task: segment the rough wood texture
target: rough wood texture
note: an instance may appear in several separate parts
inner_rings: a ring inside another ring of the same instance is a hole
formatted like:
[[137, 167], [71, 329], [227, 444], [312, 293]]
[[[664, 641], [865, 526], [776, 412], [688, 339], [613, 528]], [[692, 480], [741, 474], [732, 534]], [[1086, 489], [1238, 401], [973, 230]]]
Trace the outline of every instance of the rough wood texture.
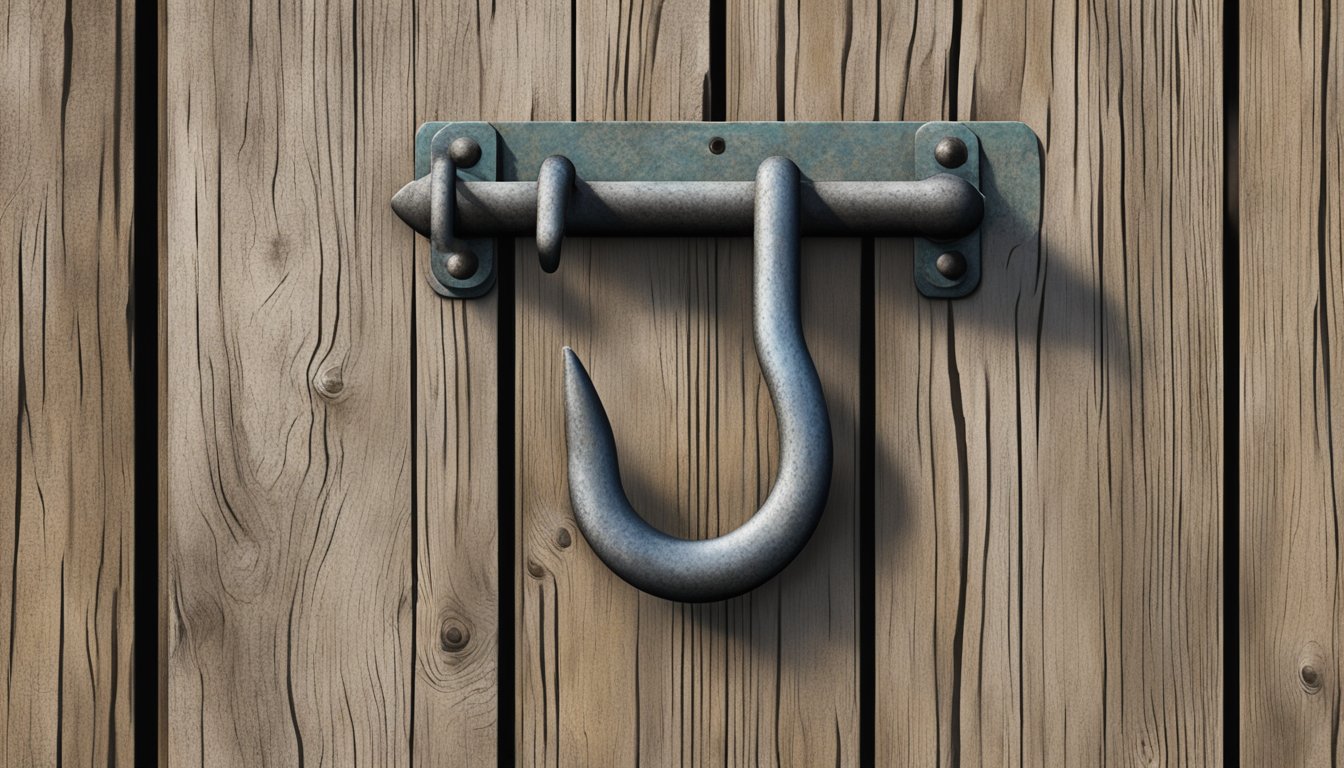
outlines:
[[1035, 128], [1046, 152], [1044, 219], [1039, 243], [1002, 243], [988, 256], [982, 286], [972, 299], [955, 303], [922, 301], [911, 286], [908, 248], [881, 246], [877, 262], [877, 764], [1221, 764], [1222, 735], [1222, 562], [1221, 225], [1222, 161], [1220, 6], [1218, 2], [1071, 5], [1031, 0], [1011, 8], [981, 1], [930, 9], [907, 3], [884, 4], [877, 82], [883, 83], [877, 113], [887, 119], [1023, 120]]
[[750, 249], [744, 243], [644, 244], [637, 268], [612, 243], [583, 255], [570, 252], [555, 276], [520, 262], [520, 337], [527, 346], [519, 373], [522, 394], [520, 500], [525, 518], [519, 677], [521, 704], [519, 760], [524, 763], [577, 765], [653, 763], [804, 765], [849, 763], [857, 749], [854, 517], [856, 503], [857, 313], [825, 314], [857, 289], [857, 268], [823, 276], [826, 261], [807, 260], [804, 314], [832, 414], [837, 449], [834, 488], [827, 514], [808, 549], [779, 579], [742, 598], [711, 605], [678, 605], [640, 594], [606, 570], [576, 532], [566, 495], [563, 456], [559, 347], [569, 342], [586, 361], [609, 410], [620, 446], [622, 473], [634, 504], [654, 523], [677, 535], [705, 537], [734, 529], [763, 501], [772, 482], [777, 450], [773, 410], [757, 366], [750, 333]]
[[[776, 447], [773, 411], [752, 350], [750, 315], [750, 245], [743, 241], [569, 241], [560, 271], [545, 276], [528, 248], [518, 253], [518, 493], [521, 547], [519, 558], [518, 758], [526, 765], [825, 765], [853, 761], [857, 748], [855, 553], [857, 369], [857, 251], [837, 254], [838, 265], [808, 258], [804, 312], [834, 420], [837, 454], [831, 506], [811, 546], [781, 579], [741, 599], [707, 606], [678, 605], [640, 594], [609, 572], [586, 546], [571, 517], [565, 479], [560, 347], [571, 344], [586, 363], [614, 421], [625, 483], [635, 505], [654, 523], [681, 536], [708, 537], [733, 529], [759, 506], [773, 481]], [[708, 63], [707, 5], [701, 1], [649, 5], [580, 3], [576, 23], [576, 115], [582, 119], [701, 119]]]
[[412, 652], [410, 333], [413, 237], [388, 209], [387, 198], [406, 177], [408, 138], [414, 129], [410, 85], [412, 9], [408, 3], [363, 2], [263, 5], [171, 0], [166, 3], [164, 176], [166, 271], [163, 549], [168, 597], [167, 759], [171, 765], [339, 764], [380, 766], [410, 762]]
[[1344, 237], [1341, 153], [1344, 148], [1340, 87], [1344, 80], [1344, 14], [1338, 4], [1319, 0], [1288, 9], [1250, 2], [1241, 3], [1241, 90], [1240, 155], [1241, 415], [1241, 742], [1245, 764], [1328, 765], [1344, 759], [1340, 742], [1341, 650], [1340, 490], [1344, 485], [1344, 335]]
[[[274, 6], [167, 0], [165, 196], [164, 524], [168, 752], [172, 764], [435, 764], [496, 759], [499, 653], [515, 653], [518, 761], [530, 765], [858, 765], [861, 679], [875, 674], [876, 765], [1218, 763], [1222, 760], [1221, 6], [1215, 1], [1066, 6], [1034, 0], [1010, 8], [980, 0], [750, 3], [727, 6], [727, 118], [1027, 120], [1041, 136], [1046, 154], [1045, 221], [1039, 242], [1005, 243], [989, 256], [983, 288], [957, 304], [919, 299], [912, 285], [909, 243], [874, 244], [877, 280], [861, 283], [862, 243], [810, 241], [805, 247], [804, 326], [821, 372], [837, 441], [831, 506], [808, 549], [778, 580], [743, 598], [716, 605], [678, 606], [638, 593], [604, 568], [577, 532], [569, 509], [562, 424], [560, 346], [582, 355], [611, 413], [630, 497], [651, 521], [682, 536], [713, 536], [740, 524], [773, 484], [777, 451], [773, 409], [755, 362], [749, 317], [751, 250], [747, 241], [567, 241], [561, 270], [542, 274], [529, 241], [514, 252], [515, 294], [446, 303], [421, 274], [426, 245], [392, 217], [386, 201], [410, 173], [413, 130], [426, 119], [702, 119], [710, 82], [707, 0], [528, 2], [476, 7], [453, 0]], [[1266, 210], [1263, 239], [1250, 239], [1246, 337], [1315, 341], [1250, 348], [1247, 434], [1279, 434], [1256, 459], [1275, 471], [1246, 483], [1253, 529], [1284, 531], [1246, 592], [1248, 613], [1308, 600], [1299, 614], [1270, 616], [1246, 643], [1261, 660], [1244, 704], [1260, 726], [1249, 739], [1263, 758], [1327, 748], [1336, 718], [1332, 612], [1309, 607], [1336, 575], [1327, 545], [1332, 516], [1298, 536], [1278, 510], [1333, 506], [1330, 328], [1339, 308], [1338, 135], [1334, 132], [1301, 151], [1318, 176], [1275, 178], [1270, 166], [1246, 199]], [[25, 310], [0, 315], [3, 350], [21, 349], [12, 496], [23, 510], [83, 495], [62, 483], [73, 462], [49, 444], [118, 470], [109, 486], [129, 499], [129, 451], [92, 425], [127, 419], [123, 284], [103, 271], [95, 311], [104, 345], [48, 353]], [[86, 215], [55, 225], [63, 152], [50, 133], [41, 173], [0, 168], [1, 188], [25, 204], [0, 209], [18, 254], [22, 302], [90, 290], [55, 258], [78, 226], [110, 244], [104, 270], [124, 253], [124, 199], [110, 170]], [[1264, 99], [1297, 108], [1301, 125], [1254, 125], [1256, 141], [1281, 143], [1314, 129], [1325, 133], [1335, 77], [1277, 90], [1285, 69], [1324, 62], [1339, 48], [1307, 40], [1341, 21], [1318, 8], [1246, 45], [1266, 55]], [[876, 312], [875, 669], [860, 668], [860, 295], [874, 290]], [[68, 642], [54, 658], [77, 663], [11, 668], [48, 709], [8, 710], [10, 754], [18, 734], [53, 736], [51, 697], [84, 662]], [[71, 602], [72, 586], [91, 573], [66, 561], [64, 605], [14, 645], [51, 660], [49, 642], [79, 620], [115, 637], [117, 608], [100, 596], [94, 612]], [[499, 649], [498, 546], [515, 546], [515, 648]], [[60, 606], [49, 576], [62, 568], [56, 546], [13, 574], [33, 605]], [[516, 510], [499, 508], [499, 429], [514, 429]], [[44, 537], [40, 517], [14, 515], [20, 543], [109, 546], [109, 535]], [[1312, 273], [1280, 274], [1267, 246], [1304, 237]], [[515, 302], [514, 382], [501, 381], [499, 311]], [[120, 366], [97, 400], [71, 382]], [[498, 423], [497, 387], [513, 385], [513, 425]], [[499, 514], [516, 514], [516, 542], [499, 541]], [[78, 149], [91, 154], [114, 130], [91, 131]], [[41, 441], [43, 423], [83, 440]], [[28, 73], [26, 60], [6, 50], [7, 71]], [[82, 422], [60, 397], [94, 408]]]
[[132, 312], [153, 310], [152, 305], [131, 307], [133, 4], [11, 0], [4, 5], [5, 30], [0, 45], [0, 316], [0, 522], [12, 540], [0, 549], [0, 597], [10, 608], [0, 627], [0, 674], [7, 684], [0, 702], [0, 764], [10, 766], [129, 765], [132, 758], [131, 655], [132, 651], [133, 439], [131, 332]]
[[[499, 649], [498, 547], [516, 545], [498, 538], [500, 516], [514, 513], [498, 506], [499, 461], [498, 435], [513, 426], [499, 421], [497, 402], [499, 386], [499, 354], [508, 354], [513, 341], [500, 333], [500, 293], [511, 289], [506, 279], [484, 299], [448, 302], [435, 294], [424, 277], [429, 243], [418, 237], [415, 254], [416, 404], [417, 477], [416, 481], [417, 561], [415, 720], [415, 765], [438, 766], [468, 758], [471, 765], [490, 765], [497, 759], [499, 701], [498, 656], [514, 649]], [[431, 120], [564, 120], [571, 115], [569, 5], [536, 1], [499, 5], [486, 15], [470, 4], [452, 1], [420, 6], [414, 38], [428, 43], [415, 46], [416, 125]], [[410, 132], [403, 137], [403, 156], [393, 165], [410, 178]], [[511, 706], [512, 696], [505, 691], [503, 706]], [[444, 44], [446, 30], [459, 30]]]

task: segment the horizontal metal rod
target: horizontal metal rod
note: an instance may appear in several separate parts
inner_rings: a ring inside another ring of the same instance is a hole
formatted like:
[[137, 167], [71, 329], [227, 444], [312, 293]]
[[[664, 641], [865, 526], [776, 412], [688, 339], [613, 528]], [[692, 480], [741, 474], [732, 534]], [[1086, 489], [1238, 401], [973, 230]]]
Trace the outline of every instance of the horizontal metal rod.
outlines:
[[[676, 182], [624, 181], [579, 181], [569, 196], [564, 223], [565, 235], [706, 236], [744, 236], [753, 233], [754, 181]], [[962, 237], [979, 227], [984, 211], [983, 195], [967, 181], [947, 173], [918, 181], [804, 182], [801, 187], [801, 234], [829, 236], [918, 236], [944, 240]], [[462, 237], [525, 236], [534, 234], [537, 227], [537, 183], [528, 181], [458, 181], [454, 235]], [[422, 235], [430, 236], [430, 175], [409, 183], [393, 198], [393, 207], [403, 220]]]

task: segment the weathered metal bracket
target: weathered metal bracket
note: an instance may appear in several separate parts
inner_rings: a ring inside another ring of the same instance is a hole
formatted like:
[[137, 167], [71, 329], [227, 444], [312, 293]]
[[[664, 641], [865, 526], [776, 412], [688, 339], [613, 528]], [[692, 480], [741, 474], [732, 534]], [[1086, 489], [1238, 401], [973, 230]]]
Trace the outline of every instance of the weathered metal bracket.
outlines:
[[1035, 231], [1039, 219], [1040, 163], [1036, 138], [1023, 124], [899, 123], [700, 123], [437, 123], [425, 125], [417, 136], [417, 178], [397, 193], [392, 206], [400, 217], [431, 240], [430, 280], [437, 292], [460, 299], [483, 295], [495, 281], [495, 237], [535, 234], [541, 269], [557, 270], [565, 235], [753, 235], [753, 334], [756, 351], [780, 427], [780, 457], [776, 481], [762, 506], [739, 528], [708, 540], [681, 540], [648, 524], [632, 507], [620, 478], [615, 435], [592, 381], [573, 350], [564, 349], [568, 482], [575, 519], [593, 551], [615, 573], [640, 590], [674, 601], [718, 601], [748, 592], [777, 575], [803, 550], [823, 514], [830, 487], [833, 451], [827, 404], [801, 328], [801, 236], [916, 236], [915, 283], [924, 296], [959, 299], [975, 290], [982, 276], [982, 244]]
[[1040, 177], [1038, 142], [1028, 127], [1019, 123], [527, 123], [438, 122], [422, 125], [416, 140], [416, 178], [396, 195], [392, 206], [407, 223], [432, 240], [428, 276], [435, 291], [449, 298], [473, 298], [487, 293], [495, 281], [495, 237], [536, 235], [544, 269], [556, 268], [564, 235], [750, 235], [756, 170], [767, 157], [786, 156], [802, 171], [801, 232], [810, 236], [915, 236], [915, 282], [923, 296], [954, 299], [973, 293], [982, 278], [982, 230], [1008, 219], [1020, 219], [1039, 211]]
[[[455, 140], [468, 139], [480, 150], [472, 163], [452, 162], [450, 167], [458, 180], [466, 182], [478, 181], [491, 182], [498, 180], [497, 132], [491, 124], [480, 122], [426, 123], [416, 134], [416, 178], [432, 178], [434, 158], [452, 160], [450, 151]], [[450, 266], [451, 251], [431, 236], [428, 282], [437, 293], [448, 298], [477, 298], [489, 292], [496, 280], [496, 238], [492, 236], [473, 237], [458, 243], [459, 253], [472, 255], [475, 261], [474, 269], [466, 276], [455, 276]]]

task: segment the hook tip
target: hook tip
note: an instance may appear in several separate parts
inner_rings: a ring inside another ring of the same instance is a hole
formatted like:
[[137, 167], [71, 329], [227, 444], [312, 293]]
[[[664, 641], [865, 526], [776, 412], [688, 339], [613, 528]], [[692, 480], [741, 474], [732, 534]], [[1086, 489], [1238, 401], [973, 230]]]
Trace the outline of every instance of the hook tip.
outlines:
[[591, 409], [592, 403], [587, 401], [597, 401], [599, 410], [601, 408], [595, 388], [586, 368], [571, 347], [566, 346], [562, 348], [564, 367], [564, 387], [566, 404], [567, 408]]
[[591, 380], [584, 366], [572, 348], [565, 345], [562, 349], [562, 357], [565, 370], [564, 375], [567, 393], [576, 385], [584, 385], [588, 388], [592, 388]]

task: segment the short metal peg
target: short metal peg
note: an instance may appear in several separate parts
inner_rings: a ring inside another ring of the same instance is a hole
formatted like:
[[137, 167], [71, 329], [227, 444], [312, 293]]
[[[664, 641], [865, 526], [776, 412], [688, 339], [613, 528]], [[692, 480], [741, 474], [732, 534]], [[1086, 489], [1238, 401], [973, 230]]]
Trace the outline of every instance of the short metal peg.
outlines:
[[537, 204], [536, 239], [540, 263], [544, 272], [553, 273], [558, 267], [565, 226], [565, 218], [571, 194], [576, 182], [576, 172], [571, 160], [559, 154], [545, 158], [540, 168], [537, 181]]

